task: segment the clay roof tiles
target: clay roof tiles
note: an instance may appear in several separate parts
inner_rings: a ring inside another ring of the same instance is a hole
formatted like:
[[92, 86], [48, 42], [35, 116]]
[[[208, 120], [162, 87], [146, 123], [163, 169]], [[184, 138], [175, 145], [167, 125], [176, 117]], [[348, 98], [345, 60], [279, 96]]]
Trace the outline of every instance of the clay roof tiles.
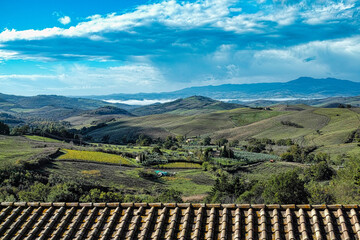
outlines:
[[143, 203], [10, 203], [2, 202], [0, 206], [0, 239], [13, 239], [17, 240], [24, 239], [78, 239], [99, 239], [103, 240], [112, 239], [184, 239], [218, 239], [222, 240], [231, 239], [261, 240], [272, 239], [313, 239], [317, 240], [336, 239], [360, 239], [359, 205], [254, 205], [244, 204], [240, 205], [230, 204], [169, 204], [155, 203], [151, 204]]

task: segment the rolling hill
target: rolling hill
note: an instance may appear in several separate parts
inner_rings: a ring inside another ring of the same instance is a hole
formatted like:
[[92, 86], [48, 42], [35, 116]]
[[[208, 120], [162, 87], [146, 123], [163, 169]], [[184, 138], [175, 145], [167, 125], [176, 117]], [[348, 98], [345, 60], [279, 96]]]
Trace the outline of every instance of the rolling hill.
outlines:
[[[209, 136], [214, 139], [226, 138], [230, 140], [245, 140], [251, 138], [267, 138], [276, 140], [290, 138], [299, 144], [304, 146], [313, 145], [319, 146], [323, 151], [328, 152], [332, 151], [346, 153], [344, 152], [360, 149], [355, 143], [345, 144], [346, 140], [352, 131], [357, 130], [360, 126], [360, 111], [356, 108], [351, 109], [341, 108], [320, 108], [303, 105], [290, 106], [278, 105], [269, 110], [260, 109], [242, 108], [214, 112], [205, 114], [188, 115], [161, 114], [138, 117], [130, 117], [111, 122], [104, 126], [88, 133], [96, 141], [100, 141], [104, 135], [110, 135], [110, 142], [119, 143], [125, 138], [127, 140], [136, 139], [141, 133], [156, 138], [165, 138], [169, 135], [183, 135], [187, 137], [202, 136]], [[282, 124], [285, 122], [293, 124], [290, 125]]]
[[232, 103], [227, 103], [211, 99], [211, 98], [200, 96], [193, 96], [183, 99], [178, 99], [174, 101], [166, 103], [160, 104], [155, 104], [137, 108], [131, 111], [134, 114], [140, 116], [168, 113], [168, 114], [189, 115], [204, 113], [208, 113], [223, 110], [228, 110], [237, 108], [244, 107], [243, 105]]
[[56, 121], [63, 120], [67, 118], [85, 113], [92, 114], [113, 114], [132, 115], [125, 110], [118, 108], [123, 107], [130, 110], [133, 106], [122, 104], [114, 104], [98, 100], [90, 99], [68, 97], [52, 95], [41, 95], [29, 97], [1, 94], [0, 92], [0, 113], [4, 113], [13, 115], [21, 121], [27, 122], [38, 119]]
[[69, 118], [64, 119], [64, 121], [68, 122], [74, 126], [79, 127], [94, 125], [96, 125], [100, 123], [104, 123], [113, 121], [116, 119], [124, 118], [134, 116], [133, 114], [123, 109], [112, 106], [105, 106], [104, 107], [96, 108], [98, 109], [84, 111], [77, 115], [68, 117]]
[[28, 97], [3, 94], [0, 93], [0, 104], [13, 104], [17, 107], [28, 109], [36, 109], [48, 106], [51, 106], [57, 108], [65, 108], [89, 110], [109, 105], [120, 107], [127, 109], [131, 108], [131, 106], [124, 104], [113, 104], [98, 100], [81, 98], [66, 97], [62, 96], [52, 95], [41, 95]]

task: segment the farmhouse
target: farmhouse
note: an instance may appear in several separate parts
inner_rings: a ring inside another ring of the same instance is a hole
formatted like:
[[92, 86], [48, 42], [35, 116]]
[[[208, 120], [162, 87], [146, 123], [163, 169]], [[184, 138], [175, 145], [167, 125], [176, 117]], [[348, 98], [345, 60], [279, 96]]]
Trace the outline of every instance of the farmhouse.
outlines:
[[355, 205], [253, 205], [244, 204], [240, 205], [230, 204], [168, 204], [156, 203], [152, 204], [142, 203], [13, 203], [2, 202], [0, 206], [0, 239], [7, 239], [134, 239], [244, 239], [360, 239], [359, 206]]

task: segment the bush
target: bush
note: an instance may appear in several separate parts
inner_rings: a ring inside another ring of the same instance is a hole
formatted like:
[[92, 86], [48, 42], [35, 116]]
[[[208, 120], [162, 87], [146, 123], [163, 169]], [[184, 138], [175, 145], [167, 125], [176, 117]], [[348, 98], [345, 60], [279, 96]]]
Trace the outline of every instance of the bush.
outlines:
[[140, 170], [138, 173], [139, 177], [150, 180], [154, 180], [158, 179], [158, 177], [153, 171], [149, 170]]
[[214, 185], [209, 195], [206, 199], [207, 202], [218, 203], [234, 203], [237, 198], [247, 190], [248, 190], [250, 186], [244, 180], [237, 177], [227, 175], [226, 173], [221, 172], [220, 171], [219, 176], [216, 180]]
[[26, 191], [20, 191], [18, 194], [20, 200], [26, 202], [38, 202], [36, 201], [45, 202], [47, 201], [47, 197], [51, 190], [50, 186], [47, 183], [46, 185], [44, 184], [39, 182], [35, 182], [30, 188], [30, 190]]
[[284, 125], [285, 125], [297, 128], [305, 128], [303, 126], [293, 122], [287, 121], [281, 121], [281, 124]]
[[305, 170], [305, 180], [306, 178], [309, 182], [311, 180], [316, 181], [321, 181], [330, 180], [335, 173], [335, 170], [330, 167], [325, 161], [323, 161], [316, 164]]
[[313, 181], [306, 185], [306, 188], [309, 194], [309, 203], [312, 204], [333, 204], [334, 202], [334, 198], [332, 194], [330, 192], [329, 186], [325, 186]]
[[174, 203], [182, 202], [181, 193], [182, 192], [172, 189], [168, 189], [164, 191], [156, 198], [157, 202], [167, 203], [171, 203], [176, 202]]
[[201, 144], [205, 146], [211, 145], [211, 138], [208, 136], [204, 138]]
[[289, 204], [294, 204], [307, 203], [307, 193], [304, 186], [304, 182], [300, 179], [296, 171], [290, 171], [288, 172], [279, 174], [274, 176], [266, 183], [264, 191], [262, 195], [266, 203]]
[[294, 157], [293, 154], [289, 153], [290, 152], [286, 152], [280, 155], [281, 156], [281, 160], [284, 161], [288, 162], [292, 162], [294, 161]]
[[281, 146], [290, 146], [294, 144], [292, 140], [290, 139], [280, 139], [276, 141], [276, 145]]
[[110, 192], [112, 191], [106, 192], [100, 190], [100, 189], [94, 188], [96, 189], [91, 189], [89, 193], [88, 194], [81, 197], [80, 200], [82, 202], [122, 202], [123, 198], [122, 194], [117, 192]]
[[209, 170], [209, 166], [210, 166], [209, 162], [204, 162], [203, 161], [202, 166], [203, 171], [208, 171]]
[[163, 154], [158, 146], [156, 146], [154, 147], [153, 148], [151, 152], [153, 153], [156, 153], [160, 155], [162, 155]]

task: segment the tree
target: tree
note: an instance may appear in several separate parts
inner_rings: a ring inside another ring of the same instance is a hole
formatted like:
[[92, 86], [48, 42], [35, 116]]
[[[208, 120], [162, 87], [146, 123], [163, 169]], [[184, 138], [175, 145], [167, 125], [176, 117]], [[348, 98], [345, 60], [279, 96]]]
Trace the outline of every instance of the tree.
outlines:
[[177, 135], [176, 138], [177, 142], [179, 143], [183, 143], [183, 142], [185, 139], [185, 137], [181, 135]]
[[8, 135], [10, 134], [10, 130], [8, 125], [2, 122], [0, 122], [0, 135]]
[[296, 171], [290, 171], [288, 172], [279, 174], [274, 176], [270, 178], [266, 184], [264, 191], [262, 195], [266, 203], [290, 204], [290, 203], [294, 204], [307, 203], [307, 193], [305, 189], [304, 183], [299, 177]]
[[141, 134], [136, 141], [137, 144], [141, 146], [149, 146], [152, 142], [152, 138], [143, 134]]
[[331, 157], [327, 154], [322, 152], [320, 152], [315, 155], [315, 159], [314, 160], [319, 163], [320, 162], [329, 162], [330, 158]]
[[209, 195], [206, 199], [206, 201], [210, 202], [223, 203], [231, 203], [235, 202], [236, 199], [247, 190], [248, 190], [250, 186], [242, 179], [238, 177], [230, 176], [226, 173], [222, 173], [216, 180], [214, 185]]
[[162, 155], [163, 154], [161, 150], [158, 146], [155, 146], [154, 148], [153, 146], [152, 153], [156, 153], [160, 155]]
[[226, 158], [234, 158], [234, 153], [231, 149], [226, 147], [227, 146], [222, 146], [220, 152], [220, 156]]
[[207, 146], [207, 145], [211, 145], [211, 138], [208, 136], [204, 138], [202, 142], [202, 145]]
[[27, 125], [24, 125], [20, 127], [16, 127], [12, 128], [11, 135], [24, 135], [28, 133], [30, 129], [31, 128]]
[[224, 146], [227, 142], [228, 144], [228, 140], [226, 138], [222, 138], [218, 140], [216, 141], [218, 142], [216, 142], [219, 147], [222, 146]]
[[280, 155], [282, 156], [280, 156], [282, 161], [291, 162], [295, 161], [294, 160], [294, 157], [291, 153], [287, 152], [284, 153]]
[[309, 179], [310, 182], [310, 180], [317, 181], [321, 181], [330, 180], [334, 174], [336, 172], [324, 161], [323, 161], [316, 164], [305, 170], [305, 178]]

